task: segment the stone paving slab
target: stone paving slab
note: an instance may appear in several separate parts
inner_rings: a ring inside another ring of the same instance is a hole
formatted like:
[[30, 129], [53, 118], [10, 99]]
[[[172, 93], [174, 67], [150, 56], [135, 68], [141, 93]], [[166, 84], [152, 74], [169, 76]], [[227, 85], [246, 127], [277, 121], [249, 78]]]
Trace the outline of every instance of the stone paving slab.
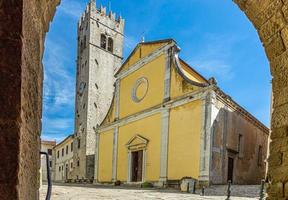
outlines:
[[[197, 191], [198, 194], [194, 194], [182, 193], [177, 190], [165, 189], [158, 190], [156, 189], [148, 189], [109, 187], [100, 187], [88, 185], [54, 185], [53, 187], [51, 200], [116, 200], [145, 200], [149, 199], [162, 200], [226, 200], [225, 192], [226, 186], [214, 186], [206, 191], [207, 196], [200, 196], [199, 193], [201, 191]], [[258, 195], [258, 190], [259, 186], [236, 186], [232, 191], [233, 197], [231, 197], [231, 200], [256, 200]], [[40, 200], [44, 200], [46, 195], [47, 185], [43, 185], [40, 191]]]

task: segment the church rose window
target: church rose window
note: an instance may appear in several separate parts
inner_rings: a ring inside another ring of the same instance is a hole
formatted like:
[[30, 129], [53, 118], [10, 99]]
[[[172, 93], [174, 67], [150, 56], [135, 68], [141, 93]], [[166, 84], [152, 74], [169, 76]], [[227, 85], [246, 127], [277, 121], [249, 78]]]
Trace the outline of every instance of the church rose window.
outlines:
[[100, 43], [101, 48], [107, 49], [106, 48], [106, 41], [107, 39], [105, 35], [103, 34], [101, 34], [101, 45]]
[[143, 77], [141, 78], [140, 78], [135, 82], [131, 92], [131, 97], [134, 102], [138, 103], [144, 99], [148, 91], [148, 88], [149, 86], [147, 78]]

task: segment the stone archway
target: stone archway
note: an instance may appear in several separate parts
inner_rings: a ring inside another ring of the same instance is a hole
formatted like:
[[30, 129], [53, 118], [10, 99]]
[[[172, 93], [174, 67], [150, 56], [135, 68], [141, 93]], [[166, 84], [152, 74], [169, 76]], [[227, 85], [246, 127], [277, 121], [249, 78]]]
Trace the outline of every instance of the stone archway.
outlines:
[[[0, 104], [1, 108], [0, 117], [0, 153], [1, 157], [0, 168], [0, 199], [38, 199], [38, 178], [39, 159], [41, 120], [43, 68], [41, 60], [43, 55], [45, 35], [60, 0], [0, 0], [0, 93]], [[273, 99], [271, 125], [272, 130], [268, 173], [271, 181], [268, 191], [270, 199], [279, 199], [288, 196], [288, 96], [288, 4], [288, 0], [233, 0], [253, 24], [257, 31], [265, 49], [269, 61], [272, 77]], [[39, 157], [38, 161], [32, 158]]]
[[39, 182], [40, 150], [41, 119], [42, 115], [42, 88], [43, 74], [42, 59], [44, 48], [44, 41], [46, 32], [48, 31], [49, 23], [52, 19], [57, 6], [61, 0], [0, 0], [0, 86], [0, 109], [1, 107], [0, 117], [0, 199], [25, 199], [34, 200], [38, 199]]
[[288, 0], [234, 0], [234, 1], [246, 15], [253, 24], [257, 31], [270, 63], [270, 69], [272, 77], [272, 92], [273, 92], [271, 124], [271, 138], [272, 142], [270, 143], [268, 165], [268, 176], [270, 183], [268, 190], [269, 199], [280, 199], [288, 196], [288, 117], [288, 37]]

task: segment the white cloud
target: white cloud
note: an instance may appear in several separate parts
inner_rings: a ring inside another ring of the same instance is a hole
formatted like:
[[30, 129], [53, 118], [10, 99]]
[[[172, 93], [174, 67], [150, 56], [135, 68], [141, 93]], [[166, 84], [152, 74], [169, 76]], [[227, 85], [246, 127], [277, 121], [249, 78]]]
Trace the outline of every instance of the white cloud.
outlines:
[[43, 132], [41, 137], [42, 139], [46, 139], [60, 141], [66, 137], [68, 135], [74, 133], [72, 132], [67, 132], [67, 130], [71, 128], [71, 125], [73, 128], [73, 118], [53, 118], [45, 116], [44, 116], [42, 120], [43, 122]]
[[236, 38], [229, 35], [222, 35], [206, 34], [204, 37], [205, 43], [201, 46], [201, 50], [192, 55], [188, 61], [189, 64], [208, 78], [213, 76], [217, 79], [225, 80], [229, 80], [233, 79], [234, 75], [235, 75], [233, 69], [232, 62], [233, 54], [232, 56], [233, 49], [236, 44], [244, 38]]
[[226, 80], [230, 80], [233, 79], [234, 75], [234, 73], [231, 66], [223, 60], [218, 60], [214, 58], [204, 58], [201, 60], [190, 60], [189, 63], [191, 66], [195, 66], [195, 69], [200, 70], [198, 71], [204, 74], [205, 74], [206, 78], [215, 77], [216, 79], [219, 78]]
[[45, 70], [44, 71], [44, 92], [43, 96], [44, 100], [44, 113], [48, 109], [53, 112], [60, 110], [64, 106], [74, 106], [74, 101], [75, 85], [74, 78], [75, 74], [70, 71], [72, 71], [71, 67], [76, 67], [74, 66], [67, 66], [67, 63], [71, 62], [65, 52], [67, 51], [64, 43], [51, 42], [53, 41], [47, 39], [46, 44], [46, 49], [44, 63]]
[[51, 118], [43, 117], [43, 121], [44, 121], [43, 125], [46, 126], [50, 127], [49, 132], [53, 132], [59, 130], [65, 130], [71, 126], [72, 123], [73, 125], [73, 118], [53, 118], [53, 119]]
[[74, 97], [75, 93], [75, 76], [73, 68], [76, 68], [74, 60], [68, 53], [68, 46], [64, 41], [60, 40], [60, 42], [56, 40], [51, 41], [47, 38], [45, 46], [46, 47], [44, 59], [43, 61], [44, 65], [44, 82], [43, 105], [43, 118], [42, 120], [43, 124], [42, 137], [48, 139], [55, 139], [58, 141], [64, 138], [68, 134], [72, 134], [70, 132], [74, 125], [73, 118]]

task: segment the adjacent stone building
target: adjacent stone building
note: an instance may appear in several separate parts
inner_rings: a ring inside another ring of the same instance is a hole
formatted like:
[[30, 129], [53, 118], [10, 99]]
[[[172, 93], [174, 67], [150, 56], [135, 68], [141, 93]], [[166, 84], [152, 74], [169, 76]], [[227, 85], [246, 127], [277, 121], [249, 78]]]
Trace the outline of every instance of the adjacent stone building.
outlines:
[[106, 14], [106, 8], [101, 6], [97, 9], [95, 0], [91, 0], [79, 21], [78, 26], [78, 47], [76, 84], [75, 117], [74, 158], [73, 156], [74, 163], [80, 162], [80, 166], [74, 166], [73, 175], [74, 178], [88, 179], [93, 180], [94, 174], [95, 137], [95, 129], [103, 120], [109, 109], [113, 96], [115, 78], [114, 77], [115, 72], [119, 69], [122, 63], [123, 38], [124, 26], [124, 21], [121, 16], [117, 17], [112, 11]]
[[182, 178], [189, 177], [205, 184], [226, 184], [229, 179], [235, 184], [259, 184], [265, 173], [265, 162], [267, 149], [269, 129], [222, 91], [218, 86], [214, 78], [206, 79], [178, 57], [179, 48], [173, 39], [139, 43], [116, 74], [116, 80], [114, 96], [110, 109], [103, 122], [96, 129], [95, 172], [95, 183], [112, 183], [118, 181], [125, 183], [142, 183], [146, 181], [162, 186], [179, 183]]
[[[59, 143], [53, 148], [53, 163], [52, 161], [53, 166], [53, 170], [54, 172], [51, 177], [53, 181], [60, 182], [65, 182], [71, 179], [72, 179], [72, 172], [74, 167], [73, 156], [73, 147], [74, 149], [73, 141], [74, 135], [69, 135], [69, 136]], [[78, 167], [79, 163], [79, 160], [78, 159], [75, 163]]]
[[[56, 144], [56, 143], [55, 139], [54, 141], [45, 140], [41, 140], [41, 152], [45, 152], [48, 153], [49, 157], [49, 162], [48, 164], [50, 168], [51, 175], [53, 174], [52, 161], [52, 150]], [[47, 181], [47, 166], [46, 157], [45, 155], [41, 155], [41, 171], [42, 181]]]

